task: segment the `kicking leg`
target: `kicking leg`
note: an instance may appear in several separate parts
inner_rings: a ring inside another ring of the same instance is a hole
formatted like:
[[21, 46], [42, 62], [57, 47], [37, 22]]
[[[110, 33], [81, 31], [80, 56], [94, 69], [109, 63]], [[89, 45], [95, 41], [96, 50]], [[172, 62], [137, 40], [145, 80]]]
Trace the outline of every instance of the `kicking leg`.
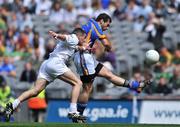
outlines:
[[99, 70], [98, 76], [103, 77], [110, 81], [114, 84], [118, 86], [123, 86], [124, 85], [125, 79], [122, 78], [117, 76], [114, 74], [104, 66], [103, 66], [100, 71]]
[[141, 82], [135, 81], [129, 81], [117, 76], [110, 71], [105, 67], [103, 66], [100, 71], [99, 70], [98, 76], [103, 77], [104, 77], [108, 80], [110, 81], [117, 86], [127, 87], [132, 89], [138, 92], [138, 93], [142, 91], [145, 86], [146, 88], [146, 86], [151, 84], [151, 81], [150, 80], [140, 81]]

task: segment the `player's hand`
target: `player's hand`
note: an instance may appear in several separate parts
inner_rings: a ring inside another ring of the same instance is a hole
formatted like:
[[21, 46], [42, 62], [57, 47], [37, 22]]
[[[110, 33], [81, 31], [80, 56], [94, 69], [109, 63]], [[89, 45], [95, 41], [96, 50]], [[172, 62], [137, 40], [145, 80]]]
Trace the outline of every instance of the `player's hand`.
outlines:
[[78, 50], [81, 51], [88, 51], [90, 52], [94, 49], [88, 46], [87, 47], [83, 46], [78, 46]]
[[49, 34], [50, 35], [56, 39], [57, 39], [58, 35], [58, 34], [53, 31], [50, 31], [48, 32]]
[[96, 48], [91, 47], [87, 46], [86, 49], [87, 50], [92, 53], [94, 54], [96, 50]]

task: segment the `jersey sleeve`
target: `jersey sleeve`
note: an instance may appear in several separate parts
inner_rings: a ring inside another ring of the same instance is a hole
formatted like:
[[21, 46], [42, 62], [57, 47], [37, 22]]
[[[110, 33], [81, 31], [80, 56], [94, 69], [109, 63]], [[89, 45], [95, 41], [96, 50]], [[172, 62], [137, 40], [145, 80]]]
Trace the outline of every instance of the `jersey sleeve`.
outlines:
[[100, 40], [103, 39], [107, 38], [105, 34], [103, 33], [102, 29], [98, 26], [93, 24], [93, 29], [95, 30], [96, 34]]
[[76, 35], [75, 34], [71, 34], [69, 35], [65, 35], [66, 37], [66, 42], [71, 46], [76, 46], [77, 45], [79, 41]]

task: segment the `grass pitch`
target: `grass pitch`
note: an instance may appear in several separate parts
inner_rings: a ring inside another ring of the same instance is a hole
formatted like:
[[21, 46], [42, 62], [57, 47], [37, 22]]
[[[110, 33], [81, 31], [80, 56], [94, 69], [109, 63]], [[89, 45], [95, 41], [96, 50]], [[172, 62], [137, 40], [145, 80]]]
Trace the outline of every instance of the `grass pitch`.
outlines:
[[154, 125], [150, 124], [70, 124], [54, 123], [0, 123], [0, 127], [180, 127], [180, 125], [158, 125], [152, 124]]

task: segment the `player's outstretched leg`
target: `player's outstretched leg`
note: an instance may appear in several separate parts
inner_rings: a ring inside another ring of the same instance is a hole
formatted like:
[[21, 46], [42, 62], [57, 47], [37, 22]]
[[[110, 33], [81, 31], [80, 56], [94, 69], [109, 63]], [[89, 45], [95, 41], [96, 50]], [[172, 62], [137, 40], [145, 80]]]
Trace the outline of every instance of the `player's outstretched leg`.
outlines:
[[141, 82], [137, 81], [132, 81], [126, 80], [113, 74], [112, 72], [105, 67], [103, 66], [99, 73], [98, 72], [98, 76], [106, 78], [108, 80], [117, 86], [127, 87], [136, 91], [139, 93], [142, 91], [145, 86], [146, 88], [146, 86], [151, 84], [151, 81], [150, 80], [140, 81]]

